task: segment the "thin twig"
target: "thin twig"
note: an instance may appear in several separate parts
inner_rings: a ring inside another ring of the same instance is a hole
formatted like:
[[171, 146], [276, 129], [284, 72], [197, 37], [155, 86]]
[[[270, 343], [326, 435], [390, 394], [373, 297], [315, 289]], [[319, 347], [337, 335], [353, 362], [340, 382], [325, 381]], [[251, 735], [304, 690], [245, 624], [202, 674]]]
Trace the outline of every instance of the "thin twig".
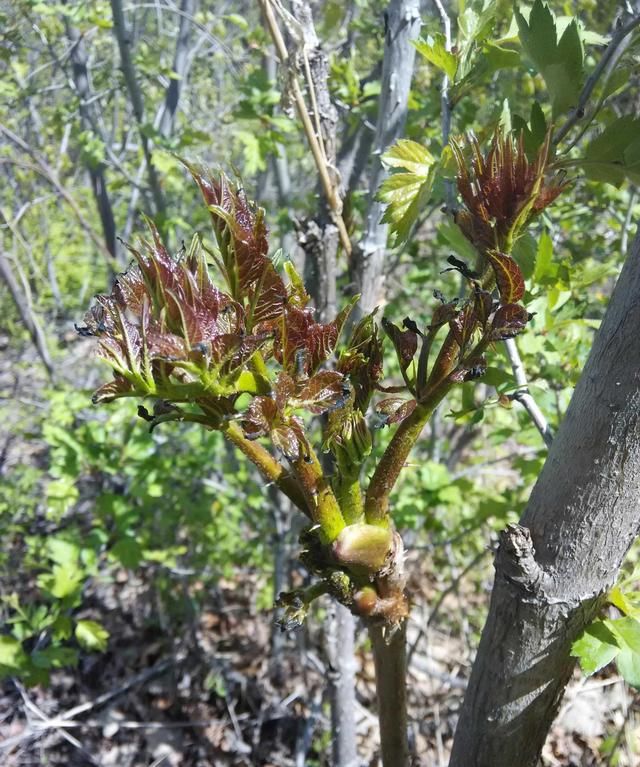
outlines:
[[530, 416], [532, 420], [542, 437], [547, 447], [550, 447], [553, 440], [553, 433], [545, 417], [532, 396], [529, 391], [526, 375], [522, 361], [514, 339], [510, 338], [505, 341], [505, 346], [515, 379], [519, 389], [511, 397], [521, 403]]
[[131, 677], [120, 686], [99, 696], [95, 699], [68, 710], [59, 717], [63, 719], [71, 719], [79, 715], [103, 706], [107, 703], [127, 692], [132, 688], [164, 673], [180, 660], [174, 657], [169, 657], [160, 661], [153, 666]]
[[[87, 761], [92, 765], [99, 767], [99, 763], [91, 753], [74, 737], [63, 729], [55, 726], [47, 715], [29, 698], [23, 685], [18, 681], [14, 679], [14, 683], [18, 690], [22, 698], [26, 711], [38, 717], [39, 721], [31, 723], [29, 715], [26, 716], [29, 723], [27, 730], [20, 738], [25, 737], [38, 733], [41, 725], [44, 725], [43, 729], [53, 729], [64, 739], [82, 753]], [[4, 747], [6, 742], [0, 745]]]
[[[442, 137], [443, 148], [448, 144], [451, 127], [451, 104], [449, 98], [449, 88], [450, 84], [449, 77], [445, 74], [442, 81], [441, 94], [441, 115]], [[452, 48], [451, 25], [451, 20], [441, 0], [433, 0], [441, 19], [445, 40], [445, 51], [450, 52]], [[446, 207], [448, 211], [453, 211], [455, 206], [455, 196], [453, 183], [450, 179], [445, 182], [445, 193]]]
[[260, 4], [263, 10], [267, 25], [279, 58], [283, 66], [289, 67], [289, 76], [292, 93], [305, 134], [309, 143], [325, 194], [335, 223], [338, 229], [340, 240], [345, 253], [350, 257], [352, 246], [342, 214], [342, 203], [336, 188], [332, 182], [319, 138], [316, 134], [302, 91], [294, 66], [290, 64], [290, 58], [289, 53], [274, 13], [271, 0], [260, 0]]
[[640, 24], [640, 16], [637, 16], [616, 31], [597, 66], [585, 83], [577, 103], [570, 116], [564, 124], [556, 133], [553, 140], [554, 144], [558, 144], [584, 115], [585, 108], [600, 78], [604, 73], [611, 58], [614, 57], [618, 48], [629, 34]]
[[407, 664], [409, 667], [416, 649], [422, 638], [426, 636], [428, 630], [435, 620], [447, 596], [457, 589], [460, 582], [491, 550], [490, 548], [483, 548], [456, 576], [440, 594], [431, 611], [425, 625], [419, 629], [418, 634], [411, 647], [408, 653]]
[[626, 256], [628, 248], [629, 232], [630, 231], [634, 208], [636, 200], [637, 191], [635, 187], [630, 188], [628, 204], [622, 228], [621, 237], [621, 252], [623, 256]]
[[41, 154], [34, 149], [20, 137], [4, 125], [0, 124], [0, 133], [4, 134], [6, 138], [25, 152], [31, 157], [35, 164], [22, 163], [12, 158], [3, 158], [1, 162], [9, 162], [16, 165], [21, 165], [35, 171], [45, 178], [54, 188], [61, 197], [65, 200], [72, 210], [77, 220], [97, 248], [105, 257], [110, 266], [117, 268], [117, 264], [103, 241], [97, 234], [84, 216], [73, 198], [63, 185], [58, 176]]

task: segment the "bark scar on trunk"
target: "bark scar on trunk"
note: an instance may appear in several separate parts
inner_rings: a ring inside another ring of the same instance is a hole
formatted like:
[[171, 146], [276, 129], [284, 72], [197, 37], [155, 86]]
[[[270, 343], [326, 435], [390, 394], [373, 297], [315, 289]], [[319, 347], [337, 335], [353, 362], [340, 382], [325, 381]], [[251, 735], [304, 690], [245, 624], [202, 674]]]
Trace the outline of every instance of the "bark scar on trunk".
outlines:
[[546, 597], [545, 592], [551, 584], [551, 578], [535, 560], [535, 550], [529, 528], [517, 524], [509, 524], [506, 529], [500, 535], [500, 543], [495, 561], [496, 576], [501, 576], [521, 590], [534, 595]]

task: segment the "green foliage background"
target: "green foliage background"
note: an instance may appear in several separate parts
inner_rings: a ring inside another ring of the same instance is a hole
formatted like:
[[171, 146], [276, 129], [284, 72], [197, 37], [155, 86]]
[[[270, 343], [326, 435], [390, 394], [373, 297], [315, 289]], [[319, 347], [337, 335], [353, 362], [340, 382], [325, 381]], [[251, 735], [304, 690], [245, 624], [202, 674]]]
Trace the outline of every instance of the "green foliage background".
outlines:
[[[0, 6], [1, 124], [24, 139], [29, 152], [0, 136], [0, 243], [38, 320], [45, 329], [57, 376], [55, 382], [45, 380], [8, 290], [0, 283], [0, 331], [3, 337], [0, 422], [6, 424], [0, 492], [1, 592], [0, 674], [20, 675], [28, 684], [46, 681], [51, 670], [75, 664], [81, 652], [104, 651], [110, 639], [85, 597], [92, 584], [112, 581], [120, 568], [142, 572], [153, 581], [176, 626], [199, 609], [210, 585], [243, 569], [260, 572], [265, 591], [258, 603], [267, 608], [275, 531], [269, 499], [251, 471], [215, 434], [173, 424], [150, 435], [131, 404], [96, 410], [89, 405], [90, 391], [101, 375], [87, 358], [90, 344], [73, 333], [93, 293], [106, 291], [112, 272], [68, 202], [42, 170], [43, 160], [96, 233], [100, 230], [87, 170], [104, 166], [118, 234], [130, 237], [140, 223], [139, 210], [154, 211], [141, 168], [142, 153], [116, 58], [109, 3], [15, 1]], [[434, 288], [452, 297], [458, 290], [454, 275], [440, 273], [449, 253], [471, 262], [475, 254], [452, 221], [441, 212], [454, 167], [442, 139], [440, 90], [444, 74], [450, 79], [454, 135], [473, 130], [483, 143], [497, 124], [524, 130], [528, 151], [539, 144], [548, 124], [562, 125], [601, 54], [617, 7], [614, 3], [580, 3], [577, 21], [570, 4], [522, 6], [515, 16], [509, 2], [476, 2], [450, 6], [457, 21], [456, 53], [446, 50], [438, 16], [425, 17], [411, 96], [406, 136], [424, 149], [424, 165], [400, 168], [408, 177], [382, 188], [397, 246], [390, 255], [386, 316], [399, 321], [407, 314], [422, 325], [430, 316]], [[195, 20], [195, 51], [173, 135], [161, 136], [154, 121], [171, 77], [177, 17], [141, 6], [129, 18], [136, 23], [135, 63], [145, 100], [145, 133], [154, 143], [154, 160], [169, 207], [165, 226], [172, 249], [209, 225], [194, 188], [173, 153], [238, 168], [248, 193], [266, 207], [274, 250], [293, 251], [294, 220], [314, 213], [318, 202], [312, 160], [292, 110], [281, 102], [281, 82], [269, 75], [265, 52], [270, 46], [255, 4], [201, 2]], [[639, 182], [637, 35], [611, 76], [598, 84], [592, 101], [601, 105], [593, 121], [574, 131], [560, 149], [572, 187], [513, 251], [527, 282], [526, 307], [536, 316], [518, 342], [533, 393], [555, 429], [559, 425], [590, 347], [640, 209], [633, 185]], [[415, 545], [431, 549], [436, 568], [453, 565], [437, 542], [456, 538], [455, 557], [464, 564], [486, 545], [491, 532], [518, 518], [545, 457], [544, 445], [525, 412], [507, 398], [516, 389], [505, 353], [498, 348], [482, 385], [468, 383], [445, 403], [406, 471], [394, 498], [395, 517]], [[383, 31], [380, 0], [358, 0], [347, 6], [334, 1], [317, 6], [317, 26], [330, 54], [332, 95], [338, 107], [343, 140], [375, 121]], [[91, 84], [100, 108], [96, 125], [83, 122], [70, 77], [68, 28], [77, 30], [90, 46]], [[357, 241], [369, 192], [365, 173], [346, 198], [352, 237]], [[286, 158], [291, 189], [278, 187], [274, 157]], [[388, 430], [378, 429], [374, 451], [379, 456], [388, 439]], [[347, 264], [341, 263], [340, 288], [349, 294]], [[609, 643], [595, 630], [599, 643], [620, 648], [621, 629]], [[141, 187], [138, 204], [130, 205], [135, 186]], [[472, 574], [479, 590], [484, 568]]]

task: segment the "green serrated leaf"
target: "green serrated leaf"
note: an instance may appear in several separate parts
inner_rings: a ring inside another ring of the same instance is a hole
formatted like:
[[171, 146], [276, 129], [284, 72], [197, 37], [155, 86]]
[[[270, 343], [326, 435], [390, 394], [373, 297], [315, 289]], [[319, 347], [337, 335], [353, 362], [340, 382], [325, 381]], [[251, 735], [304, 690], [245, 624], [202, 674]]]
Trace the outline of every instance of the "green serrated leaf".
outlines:
[[580, 665], [584, 673], [590, 675], [602, 668], [614, 659], [620, 653], [620, 648], [617, 643], [616, 637], [610, 630], [603, 621], [596, 621], [587, 627], [580, 637], [572, 644], [571, 654], [579, 659]]
[[433, 156], [426, 147], [414, 141], [407, 139], [400, 139], [388, 150], [382, 156], [383, 163], [389, 167], [401, 167], [410, 172], [419, 175], [427, 175], [435, 160]]
[[636, 688], [640, 688], [640, 655], [628, 648], [623, 648], [618, 655], [616, 659], [616, 664], [620, 674], [628, 684]]
[[77, 640], [83, 649], [91, 651], [98, 651], [102, 652], [106, 650], [109, 636], [109, 632], [99, 623], [91, 620], [79, 620], [76, 625], [75, 634]]
[[546, 229], [541, 235], [538, 244], [535, 266], [533, 277], [534, 282], [538, 284], [548, 282], [554, 280], [557, 274], [558, 269], [557, 264], [553, 264], [553, 242]]
[[627, 597], [617, 584], [608, 594], [608, 598], [609, 602], [620, 610], [624, 614], [628, 616], [637, 617], [639, 610]]
[[556, 19], [547, 5], [540, 0], [535, 0], [528, 22], [520, 11], [516, 11], [516, 19], [523, 48], [544, 79], [550, 96], [554, 115], [566, 112], [576, 105], [581, 90], [584, 72], [584, 49], [578, 25], [575, 19], [567, 25], [559, 40]]
[[636, 653], [640, 653], [640, 621], [632, 617], [628, 616], [620, 619], [607, 621], [607, 625], [615, 635], [621, 647], [626, 647]]
[[439, 33], [433, 37], [429, 37], [425, 40], [414, 41], [414, 45], [420, 54], [426, 58], [431, 63], [447, 75], [448, 79], [453, 82], [456, 74], [458, 63], [456, 56], [451, 52], [446, 50], [445, 36]]
[[0, 676], [2, 676], [3, 669], [17, 671], [25, 667], [28, 662], [28, 657], [24, 651], [20, 642], [12, 636], [0, 635]]
[[640, 183], [640, 119], [632, 115], [626, 115], [611, 122], [600, 135], [593, 139], [586, 149], [584, 158], [580, 163], [583, 167], [588, 178], [598, 181], [604, 181], [618, 186], [627, 178], [635, 183]]
[[142, 558], [142, 548], [136, 539], [132, 537], [124, 537], [117, 541], [110, 551], [110, 555], [119, 561], [124, 568], [132, 569], [138, 566]]
[[78, 592], [82, 583], [84, 573], [74, 566], [68, 566], [54, 565], [51, 572], [40, 575], [37, 580], [39, 586], [56, 598], [61, 599], [71, 596]]
[[399, 245], [407, 240], [420, 211], [427, 202], [433, 185], [435, 160], [426, 148], [414, 141], [403, 139], [392, 146], [381, 158], [388, 167], [404, 169], [405, 172], [397, 172], [388, 177], [381, 185], [376, 198], [387, 205], [382, 221], [389, 224], [394, 244]]
[[42, 650], [34, 651], [31, 656], [31, 660], [36, 668], [43, 669], [60, 668], [74, 666], [78, 663], [78, 652], [75, 648], [60, 646], [51, 646]]

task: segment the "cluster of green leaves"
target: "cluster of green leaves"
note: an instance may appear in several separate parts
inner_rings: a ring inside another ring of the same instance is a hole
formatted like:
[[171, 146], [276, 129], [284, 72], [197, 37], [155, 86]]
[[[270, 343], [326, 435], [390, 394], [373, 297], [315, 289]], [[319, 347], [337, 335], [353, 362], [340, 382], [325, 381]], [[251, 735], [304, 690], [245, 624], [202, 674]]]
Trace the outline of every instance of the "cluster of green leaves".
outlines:
[[[46, 467], [18, 466], [3, 485], [0, 509], [4, 539], [25, 543], [29, 587], [4, 608], [13, 628], [1, 641], [10, 646], [2, 663], [28, 678], [47, 656], [31, 656], [50, 647], [50, 668], [61, 662], [53, 649], [76, 651], [81, 645], [75, 627], [88, 618], [83, 611], [84, 591], [93, 578], [110, 577], [117, 566], [151, 571], [169, 595], [175, 564], [197, 573], [230, 573], [235, 563], [265, 563], [263, 499], [242, 463], [223, 478], [211, 475], [212, 455], [225, 466], [218, 435], [174, 425], [171, 439], [159, 429], [151, 438], [128, 409], [97, 417], [67, 393], [52, 409], [48, 422], [33, 431], [50, 445]], [[450, 299], [456, 295], [458, 274], [438, 274], [449, 254], [473, 265], [476, 250], [452, 222], [437, 214], [453, 175], [451, 156], [443, 146], [440, 123], [440, 87], [443, 74], [449, 77], [454, 135], [473, 129], [483, 142], [496, 123], [523, 133], [528, 154], [536, 152], [552, 122], [562, 124], [607, 41], [593, 29], [605, 30], [610, 18], [583, 3], [583, 24], [555, 13], [539, 0], [514, 14], [501, 3], [469, 1], [454, 20], [454, 46], [447, 52], [436, 16], [427, 19], [410, 104], [407, 138], [387, 153], [386, 162], [394, 171], [381, 193], [398, 250], [398, 278], [403, 284], [402, 300], [390, 299], [387, 316], [410, 314], [422, 328], [430, 320], [424, 297], [436, 288]], [[146, 133], [159, 145], [183, 154], [206, 153], [239, 164], [247, 188], [255, 188], [255, 174], [266, 180], [272, 154], [286, 153], [294, 188], [288, 205], [305, 214], [314, 207], [312, 165], [303, 140], [278, 104], [279, 86], [262, 75], [267, 40], [255, 10], [222, 16], [214, 4], [202, 3], [196, 19], [208, 53], [188, 73], [188, 104], [170, 141], [158, 136], [150, 120], [163, 99], [165, 80], [170, 77], [172, 25], [142, 10], [133, 12], [140, 35], [134, 47], [147, 105]], [[484, 391], [471, 381], [453, 391], [436, 422], [433, 442], [426, 441], [405, 471], [393, 503], [398, 526], [446, 537], [484, 520], [497, 526], [517, 516], [543, 460], [539, 436], [523, 411], [511, 402], [515, 387], [499, 348], [486, 369]], [[620, 231], [629, 201], [627, 189], [580, 182], [532, 232], [516, 241], [513, 253], [528, 286], [523, 302], [534, 316], [518, 342], [533, 393], [554, 426], [561, 418], [603, 309], [608, 283], [620, 260]], [[95, 206], [81, 166], [105, 162], [120, 232], [123, 228], [142, 150], [136, 141], [123, 142], [120, 169], [112, 164], [102, 136], [79, 120], [77, 99], [60, 73], [36, 38], [20, 35], [10, 14], [0, 35], [0, 54], [9, 65], [0, 87], [0, 99], [10, 126], [29, 124], [32, 106], [44, 122], [35, 142], [70, 190], [86, 219], [95, 220]], [[29, 244], [20, 259], [40, 312], [77, 318], [90, 293], [104, 290], [108, 274], [70, 212], [22, 157], [0, 206], [7, 219], [19, 209], [15, 190], [30, 202], [17, 225], [16, 242]], [[374, 67], [382, 47], [381, 0], [357, 3], [353, 14], [342, 3], [325, 3], [319, 26], [332, 51], [330, 86], [348, 136], [376, 117], [377, 78]], [[570, 173], [619, 184], [626, 178], [638, 183], [637, 118], [630, 116], [624, 88], [637, 64], [637, 42], [632, 43], [611, 75], [594, 90], [595, 115], [588, 111], [584, 136], [569, 151], [561, 144], [558, 159]], [[112, 88], [113, 42], [108, 3], [17, 3], [15, 9], [27, 14], [48, 41], [65, 39], [65, 18], [91, 41], [93, 84], [106, 114], [114, 115], [113, 135], [126, 136], [131, 118], [121, 88]], [[168, 229], [173, 242], [207, 223], [207, 211], [193, 205], [193, 192], [172, 155], [153, 152], [171, 208]], [[22, 334], [14, 310], [2, 292], [3, 329]], [[446, 467], [461, 435], [469, 434], [474, 450]], [[392, 432], [375, 428], [372, 463], [380, 456]], [[356, 188], [350, 201], [356, 227], [366, 195]], [[50, 549], [39, 530], [43, 518], [58, 526]], [[290, 214], [279, 215], [275, 204], [270, 207], [271, 223], [290, 228]], [[97, 500], [88, 535], [84, 509], [96, 492]], [[401, 381], [399, 364], [391, 358], [387, 370]], [[2, 148], [4, 162], [15, 162], [15, 149]], [[59, 152], [69, 126], [69, 153]], [[1, 563], [10, 570], [12, 559], [8, 548]], [[349, 46], [344, 45], [345, 19], [349, 20]], [[143, 189], [142, 208], [153, 211]]]
[[[106, 651], [109, 632], [84, 603], [93, 583], [110, 583], [121, 568], [141, 572], [160, 596], [178, 626], [197, 605], [197, 600], [223, 576], [230, 576], [238, 565], [253, 567], [267, 576], [268, 549], [264, 544], [272, 530], [269, 516], [264, 514], [265, 499], [245, 467], [236, 465], [217, 434], [185, 429], [171, 436], [147, 432], [134, 412], [123, 407], [100, 417], [86, 407], [88, 393], [62, 389], [50, 395], [48, 413], [30, 427], [46, 448], [46, 463], [39, 469], [27, 463], [15, 467], [0, 490], [0, 525], [3, 531], [4, 592], [0, 602], [0, 613], [8, 631], [0, 639], [0, 676], [18, 676], [29, 684], [45, 683], [51, 670], [77, 664], [80, 651]], [[185, 580], [199, 584], [191, 605], [172, 596]], [[19, 561], [20, 582], [9, 575]]]
[[614, 661], [619, 673], [629, 685], [640, 689], [640, 591], [637, 586], [640, 575], [640, 568], [637, 564], [632, 572], [621, 580], [608, 594], [607, 601], [618, 613], [620, 617], [601, 617], [592, 622], [572, 645], [572, 654], [579, 659], [581, 668], [586, 675], [592, 675]]

